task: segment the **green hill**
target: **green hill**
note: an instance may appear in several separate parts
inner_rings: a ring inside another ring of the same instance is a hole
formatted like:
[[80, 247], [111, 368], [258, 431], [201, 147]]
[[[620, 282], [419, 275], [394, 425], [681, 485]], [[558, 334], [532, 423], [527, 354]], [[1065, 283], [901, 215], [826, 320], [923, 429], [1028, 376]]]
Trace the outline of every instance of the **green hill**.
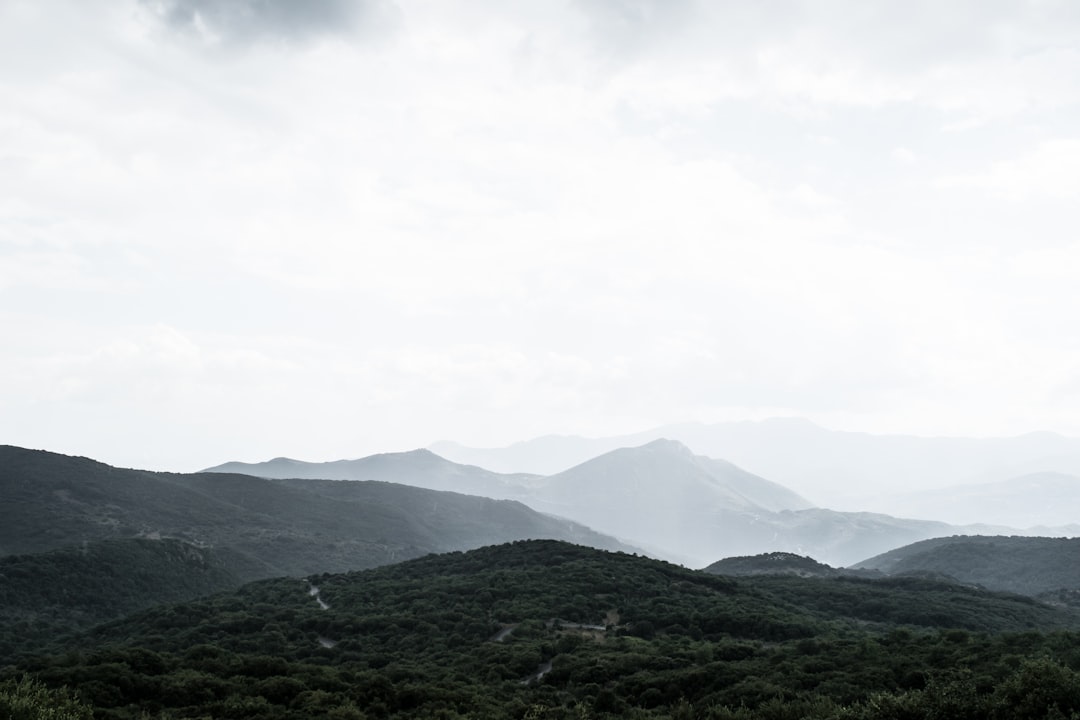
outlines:
[[179, 605], [155, 608], [93, 630], [74, 643], [52, 647], [52, 654], [25, 660], [9, 674], [26, 672], [51, 686], [72, 688], [95, 706], [95, 718], [238, 718], [491, 717], [528, 718], [632, 717], [793, 718], [1047, 717], [1024, 708], [1025, 698], [1044, 697], [1066, 717], [1080, 709], [1080, 654], [1076, 653], [1078, 615], [1025, 598], [912, 579], [725, 578], [631, 555], [607, 553], [554, 541], [532, 541], [427, 557], [361, 572], [259, 581], [237, 591]]
[[952, 577], [962, 582], [977, 584], [990, 589], [1035, 596], [1060, 590], [1080, 590], [1080, 538], [1058, 538], [987, 536], [953, 536], [913, 543], [858, 563], [853, 567], [878, 570], [891, 575], [910, 573], [935, 573]]
[[116, 619], [156, 604], [184, 601], [239, 586], [239, 580], [213, 551], [174, 540], [125, 539], [93, 542], [33, 555], [19, 555], [0, 558], [0, 660], [13, 656], [17, 651], [42, 647], [61, 635]]
[[773, 552], [751, 556], [736, 556], [722, 559], [702, 569], [706, 572], [719, 575], [740, 576], [771, 575], [790, 575], [800, 577], [837, 577], [842, 571], [808, 557], [785, 552]]

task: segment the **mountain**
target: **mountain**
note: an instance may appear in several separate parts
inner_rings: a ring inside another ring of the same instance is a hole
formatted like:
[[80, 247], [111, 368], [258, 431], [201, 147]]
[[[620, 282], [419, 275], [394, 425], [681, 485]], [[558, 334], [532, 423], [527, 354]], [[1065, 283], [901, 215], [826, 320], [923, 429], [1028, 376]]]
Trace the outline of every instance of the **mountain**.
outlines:
[[[775, 418], [755, 422], [687, 423], [663, 426], [631, 435], [602, 438], [547, 436], [502, 448], [474, 449], [443, 441], [430, 446], [445, 458], [507, 472], [556, 473], [618, 447], [637, 446], [663, 437], [679, 441], [699, 455], [725, 458], [750, 472], [768, 478], [831, 508], [896, 514], [889, 501], [893, 494], [925, 490], [960, 484], [994, 482], [1033, 473], [1052, 472], [1080, 475], [1080, 440], [1051, 433], [1036, 433], [1004, 438], [955, 438], [884, 435], [829, 430], [799, 418]], [[915, 517], [929, 516], [916, 506], [905, 510]], [[946, 518], [955, 523], [967, 520]], [[1048, 521], [1034, 524], [1054, 525]]]
[[922, 539], [968, 531], [947, 523], [898, 518], [878, 513], [846, 513], [813, 507], [810, 501], [783, 486], [746, 471], [729, 462], [698, 455], [679, 442], [661, 438], [638, 447], [615, 449], [550, 477], [498, 474], [478, 467], [456, 464], [427, 451], [379, 455], [352, 461], [305, 463], [280, 459], [255, 465], [231, 463], [217, 467], [313, 478], [324, 473], [342, 479], [378, 478], [403, 484], [436, 484], [451, 490], [457, 481], [484, 488], [491, 497], [517, 499], [537, 511], [570, 519], [644, 549], [651, 554], [698, 568], [720, 557], [778, 551], [809, 554], [833, 565], [846, 565], [884, 551]]
[[429, 450], [454, 462], [483, 467], [503, 474], [526, 473], [545, 475], [554, 475], [605, 453], [622, 448], [642, 445], [666, 437], [657, 430], [643, 433], [603, 438], [588, 438], [564, 435], [549, 435], [517, 443], [501, 448], [471, 448], [452, 441], [439, 441], [428, 446]]
[[1048, 534], [1057, 530], [1064, 534], [1080, 535], [1080, 476], [1053, 472], [1039, 472], [994, 482], [963, 485], [899, 494], [887, 498], [887, 502], [893, 513], [907, 513], [957, 523], [973, 523], [978, 522], [1034, 529], [1041, 534]]
[[1080, 590], [1080, 539], [1004, 536], [953, 536], [922, 541], [895, 549], [858, 563], [853, 567], [876, 570], [889, 575], [919, 572], [937, 573], [994, 590], [1013, 592], [1033, 596], [1062, 590], [1073, 591]]
[[[549, 541], [529, 541], [427, 557], [361, 572], [261, 581], [211, 598], [147, 610], [48, 648], [44, 656], [24, 658], [7, 673], [76, 689], [101, 720], [142, 717], [356, 718], [469, 717], [710, 717], [731, 718], [1046, 717], [1049, 702], [1066, 718], [1080, 709], [1080, 698], [1070, 693], [1080, 684], [1070, 635], [1043, 632], [1080, 627], [1080, 615], [1020, 597], [927, 580], [775, 577], [728, 578], [689, 570], [658, 561]], [[1041, 714], [1019, 712], [1035, 697]]]
[[636, 543], [665, 557], [696, 565], [715, 558], [716, 554], [734, 543], [755, 546], [763, 527], [752, 527], [757, 519], [768, 515], [771, 510], [811, 507], [808, 501], [782, 487], [725, 462], [695, 455], [680, 443], [663, 439], [638, 447], [617, 449], [550, 477], [540, 484], [526, 501], [536, 509], [604, 528], [603, 532], [622, 538], [635, 538]]
[[553, 504], [605, 505], [615, 510], [625, 506], [630, 511], [647, 507], [658, 513], [664, 505], [673, 504], [677, 511], [709, 511], [725, 509], [781, 511], [814, 507], [811, 502], [782, 486], [747, 472], [728, 462], [694, 454], [683, 444], [667, 439], [660, 439], [639, 447], [621, 448], [592, 459], [538, 483], [536, 495]]
[[812, 507], [809, 501], [783, 487], [724, 462], [696, 455], [679, 442], [661, 439], [642, 446], [612, 451], [540, 482], [525, 501], [536, 509], [563, 516], [636, 544], [663, 557], [696, 567], [703, 567], [721, 557], [780, 551], [811, 555], [831, 564], [846, 565], [865, 558], [868, 552], [886, 550], [929, 537], [953, 534], [959, 529], [945, 523], [897, 518], [882, 514], [846, 513]]
[[238, 473], [268, 478], [289, 479], [371, 480], [398, 483], [435, 490], [442, 490], [502, 499], [521, 496], [539, 477], [525, 473], [501, 474], [480, 467], [465, 465], [449, 461], [426, 449], [419, 449], [410, 452], [378, 454], [359, 459], [316, 463], [280, 458], [260, 463], [230, 462], [202, 471], [212, 473]]
[[0, 556], [37, 553], [90, 541], [142, 537], [176, 538], [201, 547], [213, 547], [229, 571], [244, 579], [371, 567], [431, 553], [466, 549], [518, 539], [556, 538], [618, 550], [627, 547], [572, 522], [539, 514], [520, 503], [384, 483], [265, 479], [245, 475], [204, 473], [187, 475], [120, 469], [87, 459], [0, 445], [0, 541]]

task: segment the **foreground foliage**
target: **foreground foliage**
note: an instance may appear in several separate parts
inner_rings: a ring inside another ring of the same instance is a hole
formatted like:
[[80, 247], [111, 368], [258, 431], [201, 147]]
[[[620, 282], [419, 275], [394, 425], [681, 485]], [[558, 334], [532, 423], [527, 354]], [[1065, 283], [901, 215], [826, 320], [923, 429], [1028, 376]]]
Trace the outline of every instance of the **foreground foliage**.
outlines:
[[92, 716], [91, 708], [72, 697], [66, 689], [51, 690], [41, 683], [25, 677], [17, 680], [11, 680], [0, 684], [0, 718], [7, 720], [90, 720]]
[[53, 687], [70, 686], [95, 707], [95, 718], [248, 718], [503, 717], [526, 718], [638, 717], [733, 718], [1080, 718], [1080, 639], [1076, 614], [1024, 599], [914, 578], [880, 581], [846, 578], [725, 578], [633, 556], [607, 553], [551, 541], [532, 541], [425, 558], [364, 572], [259, 582], [214, 598], [151, 610], [93, 631], [78, 644], [23, 662], [19, 668]]

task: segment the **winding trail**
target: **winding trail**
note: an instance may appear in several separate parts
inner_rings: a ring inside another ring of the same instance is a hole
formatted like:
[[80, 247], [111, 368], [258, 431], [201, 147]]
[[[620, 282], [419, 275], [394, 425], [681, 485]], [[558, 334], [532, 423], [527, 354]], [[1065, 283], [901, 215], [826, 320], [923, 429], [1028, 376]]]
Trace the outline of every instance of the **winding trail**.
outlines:
[[322, 610], [327, 610], [331, 607], [321, 598], [319, 588], [308, 582], [309, 586], [309, 595], [314, 598]]

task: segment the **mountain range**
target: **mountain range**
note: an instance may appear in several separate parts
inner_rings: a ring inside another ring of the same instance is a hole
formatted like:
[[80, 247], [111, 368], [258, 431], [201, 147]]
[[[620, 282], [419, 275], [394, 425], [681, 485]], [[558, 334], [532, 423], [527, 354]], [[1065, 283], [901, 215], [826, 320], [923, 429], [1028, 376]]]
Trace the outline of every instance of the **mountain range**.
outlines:
[[[883, 435], [829, 430], [800, 418], [776, 418], [759, 421], [673, 424], [630, 435], [596, 438], [550, 435], [499, 448], [473, 448], [446, 441], [432, 444], [428, 448], [451, 461], [482, 466], [503, 473], [555, 474], [616, 448], [638, 446], [663, 437], [681, 442], [697, 454], [725, 459], [754, 474], [765, 477], [815, 501], [819, 505], [847, 511], [863, 511], [932, 519], [955, 524], [979, 522], [1019, 528], [1066, 525], [1080, 522], [1080, 517], [1066, 514], [1066, 510], [1077, 506], [1080, 483], [1062, 478], [1052, 487], [1031, 481], [1043, 473], [1080, 477], [1080, 439], [1044, 432], [999, 438], [925, 437], [906, 435]], [[975, 515], [971, 487], [1029, 477], [1014, 484], [1026, 486], [1031, 505], [1003, 501], [993, 506], [993, 516]], [[1032, 517], [1029, 506], [1063, 510]], [[948, 502], [941, 493], [957, 497], [967, 495], [963, 503]]]
[[306, 462], [282, 457], [258, 463], [228, 462], [201, 472], [236, 473], [268, 478], [289, 479], [370, 480], [401, 483], [434, 490], [442, 490], [489, 497], [508, 498], [524, 494], [525, 489], [535, 484], [542, 476], [525, 473], [497, 473], [480, 467], [451, 462], [425, 448], [411, 451], [395, 453], [382, 453], [358, 459], [323, 462]]
[[457, 464], [424, 450], [328, 463], [309, 463], [281, 458], [260, 464], [227, 463], [206, 472], [243, 471], [267, 477], [315, 478], [326, 473], [340, 479], [366, 480], [377, 479], [416, 486], [481, 491], [492, 497], [518, 500], [541, 512], [573, 520], [666, 559], [700, 568], [721, 557], [779, 551], [807, 554], [834, 565], [846, 565], [913, 541], [962, 532], [996, 532], [1002, 529], [983, 526], [964, 528], [941, 522], [899, 518], [879, 513], [841, 512], [815, 507], [811, 501], [787, 488], [723, 460], [698, 455], [679, 442], [661, 438], [638, 447], [614, 449], [554, 475], [500, 474], [477, 466]]
[[175, 538], [202, 548], [212, 548], [218, 561], [240, 580], [366, 568], [436, 552], [462, 550], [519, 539], [553, 538], [610, 549], [633, 550], [627, 546], [570, 521], [537, 513], [519, 502], [437, 491], [383, 482], [340, 482], [328, 480], [274, 480], [239, 474], [175, 474], [115, 468], [92, 460], [0, 445], [0, 547], [0, 556], [39, 553], [86, 542], [132, 538]]
[[[1052, 708], [1064, 718], [1080, 711], [1073, 636], [1080, 625], [1077, 540], [1013, 537], [945, 537], [896, 548], [906, 537], [955, 531], [944, 523], [823, 509], [783, 486], [668, 439], [615, 450], [553, 475], [507, 475], [451, 462], [425, 450], [315, 466], [279, 459], [255, 470], [347, 476], [350, 467], [383, 479], [272, 478], [217, 472], [182, 475], [115, 468], [87, 459], [0, 445], [0, 686], [0, 717], [22, 698], [71, 698], [63, 688], [77, 689], [83, 717], [125, 720], [136, 717], [360, 718], [378, 716], [694, 717], [700, 709], [721, 717], [814, 718], [967, 717], [1044, 717], [1026, 710], [1032, 697], [1061, 697]], [[723, 560], [700, 572], [637, 555], [631, 547], [551, 510], [696, 558], [734, 554], [744, 546], [797, 549], [823, 559], [890, 550], [844, 571], [786, 552]], [[468, 482], [521, 499], [497, 499], [411, 486], [390, 479], [448, 487]], [[966, 667], [979, 683], [955, 674]]]

